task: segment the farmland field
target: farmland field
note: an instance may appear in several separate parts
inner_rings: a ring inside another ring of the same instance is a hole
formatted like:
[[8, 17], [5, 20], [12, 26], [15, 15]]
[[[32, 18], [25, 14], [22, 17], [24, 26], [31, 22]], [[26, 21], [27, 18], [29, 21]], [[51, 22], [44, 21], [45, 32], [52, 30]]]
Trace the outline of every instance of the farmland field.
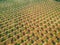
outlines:
[[60, 45], [60, 1], [58, 0], [59, 1], [55, 0], [0, 0], [0, 45]]

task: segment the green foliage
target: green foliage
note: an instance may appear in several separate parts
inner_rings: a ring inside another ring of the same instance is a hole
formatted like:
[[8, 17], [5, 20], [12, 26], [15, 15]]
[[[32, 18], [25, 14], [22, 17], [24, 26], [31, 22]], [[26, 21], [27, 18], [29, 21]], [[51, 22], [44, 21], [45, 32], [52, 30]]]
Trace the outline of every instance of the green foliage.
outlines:
[[14, 44], [17, 45], [21, 45], [18, 43]]
[[0, 37], [4, 36], [2, 35], [4, 34], [0, 34]]
[[9, 34], [8, 37], [9, 38], [13, 36], [12, 34]]
[[3, 24], [0, 24], [0, 28], [2, 25]]
[[59, 2], [60, 2], [60, 0], [54, 0]]
[[32, 44], [27, 44], [30, 45]]
[[7, 34], [11, 32], [7, 31], [4, 33]]
[[5, 1], [7, 0], [0, 0], [0, 2]]
[[2, 38], [1, 41], [2, 42], [6, 40], [6, 38]]

